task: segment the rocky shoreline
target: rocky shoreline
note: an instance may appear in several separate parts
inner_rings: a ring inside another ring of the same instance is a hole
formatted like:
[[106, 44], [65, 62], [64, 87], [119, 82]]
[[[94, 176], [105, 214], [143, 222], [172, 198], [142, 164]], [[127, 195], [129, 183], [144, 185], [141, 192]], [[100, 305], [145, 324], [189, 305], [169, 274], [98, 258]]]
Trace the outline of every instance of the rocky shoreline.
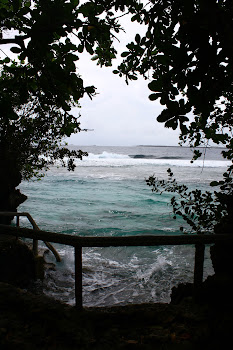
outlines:
[[170, 304], [145, 304], [106, 308], [85, 308], [82, 312], [73, 307], [69, 306], [43, 295], [39, 296], [5, 283], [0, 283], [0, 348], [5, 349], [16, 349], [20, 350], [35, 349], [115, 349], [195, 349], [217, 349], [232, 342], [232, 316], [233, 308], [232, 304], [219, 303], [215, 306], [211, 304], [195, 304], [191, 298], [185, 298], [182, 303], [176, 305]]
[[193, 295], [193, 285], [181, 285], [173, 290], [171, 304], [148, 304], [132, 305], [104, 308], [85, 308], [81, 312], [75, 308], [50, 298], [44, 295], [35, 295], [24, 289], [33, 276], [35, 269], [34, 258], [29, 248], [19, 240], [2, 238], [0, 246], [0, 349], [7, 349], [27, 350], [36, 349], [71, 349], [97, 349], [101, 350], [108, 349], [180, 349], [218, 349], [225, 346], [227, 349], [232, 341], [233, 316], [232, 287], [228, 279], [217, 279], [213, 276], [204, 282], [199, 292]]

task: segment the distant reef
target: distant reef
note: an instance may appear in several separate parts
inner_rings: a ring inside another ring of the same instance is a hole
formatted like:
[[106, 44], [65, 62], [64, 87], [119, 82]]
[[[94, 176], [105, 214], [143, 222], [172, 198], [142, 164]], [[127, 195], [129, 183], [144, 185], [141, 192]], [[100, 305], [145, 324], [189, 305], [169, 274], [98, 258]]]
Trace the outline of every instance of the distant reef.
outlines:
[[174, 156], [169, 156], [157, 157], [153, 155], [145, 155], [141, 154], [138, 154], [134, 155], [129, 155], [130, 158], [137, 159], [184, 159], [184, 157]]

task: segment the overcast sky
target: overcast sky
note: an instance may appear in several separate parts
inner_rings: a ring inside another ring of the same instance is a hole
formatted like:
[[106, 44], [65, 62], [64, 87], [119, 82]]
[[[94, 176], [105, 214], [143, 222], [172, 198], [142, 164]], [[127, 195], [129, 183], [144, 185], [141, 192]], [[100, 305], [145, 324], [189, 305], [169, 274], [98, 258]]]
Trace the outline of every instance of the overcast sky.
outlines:
[[[91, 56], [85, 52], [79, 55], [80, 59], [77, 62], [78, 71], [84, 81], [84, 86], [93, 85], [97, 88], [97, 95], [92, 100], [87, 96], [80, 100], [81, 108], [77, 108], [72, 111], [74, 115], [82, 114], [80, 120], [82, 129], [90, 129], [94, 131], [83, 132], [73, 135], [66, 140], [69, 144], [80, 145], [102, 145], [106, 146], [123, 145], [131, 146], [138, 145], [178, 145], [178, 138], [179, 132], [169, 129], [164, 128], [164, 125], [157, 122], [156, 118], [160, 113], [163, 107], [156, 101], [150, 101], [148, 97], [150, 93], [148, 86], [149, 80], [145, 81], [143, 77], [126, 85], [124, 78], [111, 73], [121, 61], [120, 55], [126, 48], [126, 44], [133, 40], [137, 32], [142, 35], [145, 29], [140, 25], [136, 23], [132, 23], [128, 17], [122, 17], [121, 23], [127, 33], [122, 32], [116, 36], [120, 41], [119, 43], [116, 39], [115, 46], [118, 52], [118, 58], [113, 61], [113, 66], [100, 68], [95, 61], [91, 61]], [[10, 51], [11, 45], [4, 45], [4, 52], [11, 57], [16, 57]], [[5, 34], [11, 37], [14, 33], [14, 31]], [[0, 57], [6, 56], [1, 50]]]
[[[86, 96], [81, 101], [81, 109], [74, 110], [74, 114], [81, 113], [81, 128], [93, 129], [93, 131], [83, 132], [71, 136], [68, 140], [69, 144], [84, 145], [127, 145], [131, 146], [138, 145], [177, 145], [179, 132], [169, 129], [164, 128], [164, 126], [156, 121], [156, 117], [160, 114], [162, 107], [157, 101], [150, 101], [148, 97], [150, 92], [147, 86], [149, 82], [141, 78], [139, 80], [130, 82], [128, 86], [124, 79], [112, 73], [113, 69], [116, 68], [121, 58], [115, 60], [113, 67], [103, 68], [98, 67], [95, 61], [91, 61], [90, 56], [85, 53], [80, 55], [80, 59], [77, 63], [79, 72], [83, 78], [85, 86], [90, 85], [94, 85], [97, 89], [98, 95], [91, 100]], [[126, 34], [123, 33], [117, 36], [121, 43], [116, 42], [116, 48], [119, 53], [125, 51], [125, 45], [132, 40], [137, 32], [141, 32], [144, 30], [139, 25], [130, 22], [124, 18], [122, 24], [126, 30]]]

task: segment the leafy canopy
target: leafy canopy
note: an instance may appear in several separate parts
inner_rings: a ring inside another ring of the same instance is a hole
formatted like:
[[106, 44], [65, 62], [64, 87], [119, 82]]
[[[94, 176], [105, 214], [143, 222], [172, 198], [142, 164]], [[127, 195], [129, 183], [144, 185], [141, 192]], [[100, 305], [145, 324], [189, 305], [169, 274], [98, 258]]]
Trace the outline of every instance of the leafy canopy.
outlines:
[[[81, 130], [79, 118], [71, 113], [71, 108], [79, 105], [80, 100], [86, 93], [92, 98], [95, 94], [94, 86], [85, 86], [77, 71], [77, 62], [81, 53], [85, 50], [101, 65], [110, 66], [116, 54], [113, 44], [116, 35], [121, 29], [115, 11], [131, 14], [131, 20], [146, 25], [147, 30], [143, 37], [136, 33], [135, 40], [127, 45], [127, 51], [122, 53], [123, 61], [113, 73], [125, 76], [126, 81], [135, 80], [139, 74], [150, 80], [148, 86], [151, 91], [149, 98], [153, 101], [159, 99], [165, 110], [156, 118], [167, 127], [174, 129], [179, 128], [181, 144], [187, 142], [193, 147], [206, 146], [211, 142], [225, 146], [224, 157], [232, 161], [233, 155], [232, 126], [233, 86], [232, 52], [233, 44], [233, 4], [231, 0], [152, 0], [145, 3], [135, 0], [89, 0], [81, 3], [77, 0], [8, 0], [0, 0], [0, 43], [2, 52], [5, 44], [10, 44], [16, 60], [10, 59], [7, 55], [0, 62], [0, 159], [3, 164], [11, 160], [24, 178], [31, 178], [58, 158], [63, 159], [68, 156], [68, 169], [74, 169], [74, 157], [82, 157], [82, 152], [72, 152], [60, 146], [63, 138]], [[192, 193], [181, 187], [175, 182], [170, 186], [173, 176], [169, 172], [169, 182], [162, 183], [154, 177], [149, 183], [160, 191], [166, 190], [178, 193], [181, 199], [173, 198], [172, 204], [175, 214], [183, 216], [195, 230], [201, 229], [206, 218], [209, 222], [214, 218], [214, 230], [221, 226], [231, 230], [233, 217], [232, 166], [230, 166], [220, 182], [211, 183], [219, 188], [214, 194]], [[192, 201], [205, 203], [207, 209], [200, 213]], [[194, 149], [194, 160], [201, 155], [200, 150]]]
[[[150, 2], [138, 13], [131, 19], [147, 25], [146, 35], [142, 37], [137, 33], [135, 40], [127, 45], [127, 51], [122, 53], [123, 61], [114, 73], [125, 77], [127, 82], [136, 79], [139, 74], [150, 80], [148, 86], [151, 92], [149, 97], [151, 101], [159, 100], [165, 108], [157, 118], [165, 127], [175, 129], [179, 128], [181, 145], [188, 141], [190, 147], [207, 146], [211, 143], [227, 147], [222, 153], [224, 158], [233, 161], [233, 141], [232, 137], [233, 127], [233, 6], [232, 0], [195, 0], [191, 1], [183, 0], [156, 0]], [[233, 166], [231, 165], [220, 182], [213, 182], [212, 186], [219, 186], [218, 190], [213, 193], [189, 192], [183, 187], [178, 186], [170, 172], [168, 182], [164, 182], [154, 177], [149, 178], [148, 184], [153, 186], [153, 190], [161, 192], [165, 190], [177, 193], [179, 197], [173, 197], [172, 203], [174, 212], [184, 218], [194, 230], [211, 229], [218, 231], [221, 223], [224, 230], [232, 231], [233, 204], [232, 175]], [[194, 160], [201, 156], [200, 149], [194, 149]]]
[[[86, 94], [91, 98], [95, 95], [95, 86], [84, 86], [84, 83], [77, 70], [79, 56], [85, 49], [102, 66], [110, 66], [112, 60], [116, 55], [116, 51], [113, 46], [115, 35], [121, 29], [116, 17], [112, 10], [129, 11], [135, 12], [138, 5], [136, 1], [90, 1], [80, 2], [76, 0], [53, 0], [49, 1], [41, 0], [0, 0], [0, 42], [1, 54], [5, 53], [4, 58], [0, 62], [0, 152], [1, 162], [9, 163], [11, 158], [25, 179], [39, 174], [41, 170], [48, 167], [54, 160], [68, 158], [68, 169], [74, 169], [74, 157], [82, 158], [83, 152], [70, 151], [66, 148], [60, 148], [62, 140], [73, 133], [81, 131], [79, 116], [73, 115], [71, 111], [72, 107], [78, 107], [80, 99]], [[11, 59], [5, 51], [5, 44], [10, 45], [10, 49], [15, 58]]]

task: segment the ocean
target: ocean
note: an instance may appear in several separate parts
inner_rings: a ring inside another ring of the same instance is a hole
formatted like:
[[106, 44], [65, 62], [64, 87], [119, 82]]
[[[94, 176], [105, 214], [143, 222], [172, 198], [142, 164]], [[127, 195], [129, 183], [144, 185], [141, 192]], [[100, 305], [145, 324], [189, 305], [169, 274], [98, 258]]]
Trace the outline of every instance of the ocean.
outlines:
[[[41, 229], [60, 233], [84, 236], [164, 235], [180, 234], [181, 219], [173, 220], [172, 210], [169, 204], [171, 194], [156, 194], [151, 192], [151, 188], [146, 185], [145, 179], [152, 175], [162, 179], [167, 179], [167, 169], [171, 168], [178, 182], [187, 184], [191, 188], [209, 189], [209, 181], [220, 179], [228, 164], [222, 157], [220, 148], [208, 148], [205, 153], [205, 159], [200, 159], [191, 164], [192, 152], [189, 148], [183, 147], [135, 146], [130, 147], [82, 146], [69, 146], [74, 149], [81, 149], [88, 152], [89, 156], [76, 161], [77, 167], [73, 173], [61, 167], [53, 166], [40, 181], [22, 182], [20, 186], [21, 192], [28, 196], [28, 200], [19, 207], [19, 211], [29, 212]], [[189, 282], [193, 281], [194, 246], [164, 246], [162, 247], [137, 247], [87, 248], [83, 249], [83, 296], [84, 306], [103, 306], [122, 305], [130, 303], [157, 302], [169, 302], [172, 287], [182, 282]], [[63, 261], [57, 264], [51, 252], [46, 255], [46, 260], [56, 266], [46, 271], [45, 279], [31, 284], [30, 288], [37, 292], [46, 294], [70, 304], [74, 304], [74, 253], [72, 247], [54, 244]], [[204, 278], [213, 273], [208, 249], [206, 249], [204, 272]], [[20, 218], [21, 226], [30, 227], [26, 219]]]

